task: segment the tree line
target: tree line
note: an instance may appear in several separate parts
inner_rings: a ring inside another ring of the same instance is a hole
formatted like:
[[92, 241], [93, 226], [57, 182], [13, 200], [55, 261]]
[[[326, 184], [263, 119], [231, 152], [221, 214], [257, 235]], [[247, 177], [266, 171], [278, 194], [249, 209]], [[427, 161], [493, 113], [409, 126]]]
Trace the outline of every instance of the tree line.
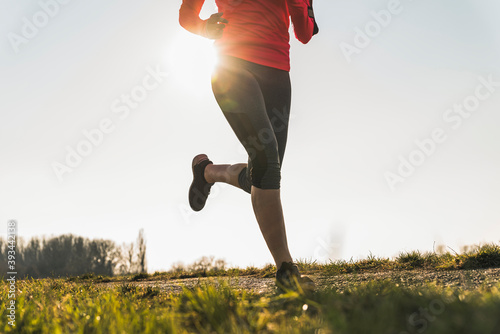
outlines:
[[[27, 242], [18, 239], [16, 245], [15, 265], [18, 277], [30, 277], [37, 278], [81, 275], [91, 273], [109, 276], [136, 273], [147, 273], [146, 254], [146, 242], [143, 229], [141, 229], [135, 243], [124, 243], [118, 246], [113, 240], [95, 239], [90, 239], [70, 234], [62, 235], [48, 238], [44, 237], [33, 237]], [[8, 272], [7, 267], [8, 243], [4, 238], [0, 238], [0, 277]]]

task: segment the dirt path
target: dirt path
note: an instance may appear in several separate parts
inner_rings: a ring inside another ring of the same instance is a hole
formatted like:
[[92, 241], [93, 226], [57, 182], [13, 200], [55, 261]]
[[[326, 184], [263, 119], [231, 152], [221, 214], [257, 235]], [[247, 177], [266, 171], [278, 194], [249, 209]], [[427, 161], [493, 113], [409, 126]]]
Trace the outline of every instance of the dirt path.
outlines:
[[[369, 272], [357, 274], [341, 274], [333, 276], [313, 275], [307, 275], [315, 281], [318, 288], [334, 287], [339, 291], [344, 291], [347, 287], [374, 280], [380, 280], [389, 279], [403, 286], [418, 286], [433, 282], [440, 286], [457, 287], [468, 290], [476, 289], [481, 286], [486, 286], [491, 287], [500, 283], [500, 268], [494, 269], [471, 270], [432, 271], [430, 270], [412, 270]], [[218, 285], [218, 280], [224, 280], [229, 282], [231, 286], [261, 294], [275, 291], [275, 280], [272, 278], [264, 278], [249, 276], [244, 276], [240, 277], [224, 277], [192, 278], [165, 280], [147, 280], [131, 282], [118, 282], [98, 283], [104, 286], [111, 287], [128, 283], [144, 287], [157, 287], [163, 290], [174, 293], [182, 291], [182, 286], [190, 287], [194, 287], [203, 282], [213, 282]]]

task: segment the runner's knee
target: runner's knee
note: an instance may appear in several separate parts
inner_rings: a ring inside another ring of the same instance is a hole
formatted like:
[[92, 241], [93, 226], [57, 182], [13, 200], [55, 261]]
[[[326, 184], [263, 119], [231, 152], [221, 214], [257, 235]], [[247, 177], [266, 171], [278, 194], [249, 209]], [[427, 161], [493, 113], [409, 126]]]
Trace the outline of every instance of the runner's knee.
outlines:
[[281, 177], [280, 166], [279, 162], [268, 162], [264, 165], [254, 163], [250, 171], [251, 183], [254, 186], [261, 189], [279, 189]]

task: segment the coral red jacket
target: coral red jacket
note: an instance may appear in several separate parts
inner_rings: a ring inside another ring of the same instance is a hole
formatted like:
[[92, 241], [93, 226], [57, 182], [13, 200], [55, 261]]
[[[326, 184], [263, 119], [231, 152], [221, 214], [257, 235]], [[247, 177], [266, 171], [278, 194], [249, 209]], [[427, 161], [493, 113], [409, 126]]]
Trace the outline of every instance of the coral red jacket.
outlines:
[[[229, 21], [224, 30], [222, 37], [214, 42], [219, 54], [233, 56], [263, 65], [289, 71], [290, 67], [289, 52], [289, 34], [290, 16], [293, 25], [296, 38], [304, 44], [309, 42], [313, 35], [314, 21], [308, 14], [308, 8], [311, 4], [311, 0], [216, 0], [219, 11], [223, 13], [223, 17]], [[199, 15], [205, 0], [183, 0], [179, 14], [179, 21], [182, 27], [191, 32], [203, 36], [205, 35], [206, 20], [201, 20]]]

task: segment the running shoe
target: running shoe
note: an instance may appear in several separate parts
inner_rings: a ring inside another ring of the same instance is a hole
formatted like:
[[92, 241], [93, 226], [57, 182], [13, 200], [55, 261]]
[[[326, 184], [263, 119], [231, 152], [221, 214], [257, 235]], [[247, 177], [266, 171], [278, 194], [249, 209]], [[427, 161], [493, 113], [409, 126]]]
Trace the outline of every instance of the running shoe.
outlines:
[[208, 183], [204, 177], [204, 173], [205, 169], [208, 164], [213, 164], [213, 162], [208, 159], [207, 155], [203, 154], [199, 154], [193, 158], [192, 165], [193, 176], [193, 180], [191, 185], [189, 189], [189, 193], [188, 195], [190, 207], [195, 211], [199, 211], [203, 209], [207, 200], [210, 190], [214, 183]]
[[284, 291], [291, 290], [297, 291], [311, 292], [315, 290], [315, 285], [313, 281], [309, 277], [301, 275], [297, 266], [297, 265], [292, 262], [283, 262], [281, 266], [276, 273], [276, 281], [278, 288]]

